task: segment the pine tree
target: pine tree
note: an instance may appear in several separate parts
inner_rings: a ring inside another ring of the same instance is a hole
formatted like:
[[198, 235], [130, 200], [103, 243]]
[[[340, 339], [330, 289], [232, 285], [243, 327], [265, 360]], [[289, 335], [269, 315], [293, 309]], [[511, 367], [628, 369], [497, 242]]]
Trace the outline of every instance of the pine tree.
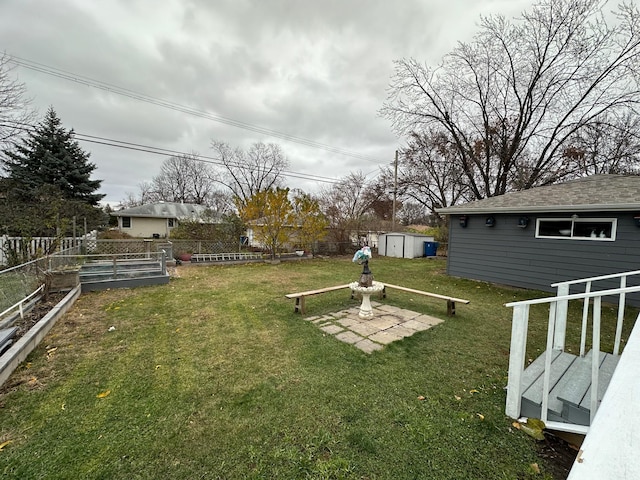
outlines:
[[102, 180], [91, 180], [90, 175], [97, 166], [89, 161], [89, 153], [83, 151], [74, 137], [74, 131], [65, 129], [55, 111], [51, 106], [43, 119], [27, 137], [11, 151], [5, 151], [4, 167], [8, 173], [8, 179], [13, 187], [14, 192], [19, 192], [24, 199], [35, 200], [44, 187], [52, 187], [58, 190], [63, 199], [84, 202], [95, 207], [104, 195], [95, 193], [100, 186]]

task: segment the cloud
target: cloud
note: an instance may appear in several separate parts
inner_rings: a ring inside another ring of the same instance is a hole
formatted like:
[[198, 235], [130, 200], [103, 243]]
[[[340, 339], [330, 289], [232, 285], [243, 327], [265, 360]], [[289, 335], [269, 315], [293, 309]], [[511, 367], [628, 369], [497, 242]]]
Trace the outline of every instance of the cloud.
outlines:
[[[436, 1], [409, 0], [398, 3], [384, 1], [244, 0], [116, 0], [92, 2], [81, 0], [3, 0], [0, 4], [0, 47], [10, 54], [129, 90], [133, 97], [137, 92], [205, 113], [250, 124], [369, 157], [364, 159], [330, 153], [326, 148], [314, 148], [263, 133], [144, 102], [109, 91], [21, 67], [16, 70], [41, 114], [52, 105], [66, 126], [78, 132], [171, 149], [209, 155], [212, 138], [245, 148], [257, 141], [278, 142], [291, 160], [291, 171], [340, 178], [357, 169], [374, 176], [380, 165], [389, 164], [402, 140], [395, 137], [387, 121], [378, 115], [393, 69], [393, 60], [411, 56], [434, 64], [459, 41], [471, 38], [480, 13], [501, 12], [511, 16], [529, 3], [523, 0], [458, 0]], [[83, 142], [97, 166], [96, 177], [104, 179], [102, 191], [109, 201], [117, 201], [157, 174], [164, 157]], [[318, 190], [318, 182], [295, 180], [295, 186]]]

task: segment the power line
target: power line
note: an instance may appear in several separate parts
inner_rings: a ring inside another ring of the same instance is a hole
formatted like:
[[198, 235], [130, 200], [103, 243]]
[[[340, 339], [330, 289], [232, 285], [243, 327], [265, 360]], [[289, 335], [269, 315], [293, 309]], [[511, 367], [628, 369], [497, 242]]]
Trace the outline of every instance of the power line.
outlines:
[[229, 118], [162, 99], [130, 90], [119, 86], [67, 71], [13, 55], [10, 55], [10, 62], [27, 69], [109, 92], [180, 112], [262, 134], [271, 136], [295, 143], [362, 160], [379, 163], [382, 161], [368, 156], [315, 141]]
[[[99, 136], [80, 133], [74, 130], [74, 138], [79, 141], [103, 145], [113, 147], [165, 156], [187, 156], [201, 162], [221, 166], [229, 166], [237, 168], [248, 168], [247, 166], [236, 162], [224, 162], [219, 158], [169, 149], [130, 142]], [[337, 184], [342, 181], [333, 178], [312, 174], [283, 170], [281, 174], [286, 177], [325, 183]], [[25, 130], [34, 131], [37, 126], [29, 124]]]
[[[76, 131], [75, 136], [77, 140], [86, 142], [131, 150], [144, 152], [158, 155], [185, 156], [191, 157], [195, 160], [205, 163], [221, 166], [225, 166], [229, 165], [238, 168], [249, 168], [239, 163], [231, 162], [226, 163], [217, 158], [213, 157], [162, 148], [127, 142], [100, 137], [78, 133]], [[342, 181], [326, 177], [311, 174], [307, 174], [284, 170], [280, 173], [284, 176], [319, 182], [337, 184]]]

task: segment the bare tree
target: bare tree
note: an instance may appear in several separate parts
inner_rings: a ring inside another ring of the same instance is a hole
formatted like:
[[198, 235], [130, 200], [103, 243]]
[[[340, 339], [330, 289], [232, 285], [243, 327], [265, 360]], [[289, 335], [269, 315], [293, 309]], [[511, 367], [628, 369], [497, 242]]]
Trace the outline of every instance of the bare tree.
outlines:
[[223, 165], [225, 176], [217, 180], [230, 190], [241, 205], [246, 205], [247, 201], [259, 192], [282, 186], [282, 174], [289, 164], [281, 148], [276, 144], [254, 143], [247, 152], [238, 148], [232, 149], [227, 143], [212, 141], [212, 148], [218, 155], [220, 161]]
[[628, 115], [620, 119], [603, 117], [597, 121], [585, 127], [571, 140], [570, 144], [564, 151], [564, 155], [574, 161], [576, 170], [582, 175], [605, 174], [640, 174], [640, 118], [634, 115]]
[[[410, 135], [408, 146], [401, 150], [398, 160], [397, 179], [397, 192], [399, 197], [409, 202], [420, 204], [424, 208], [431, 212], [438, 208], [454, 205], [462, 199], [469, 199], [469, 188], [458, 161], [457, 150], [444, 133], [429, 131], [422, 134], [414, 133]], [[388, 189], [392, 192], [394, 184], [394, 174], [391, 167], [386, 167], [383, 171], [380, 179], [386, 183]]]
[[338, 183], [324, 189], [320, 193], [320, 203], [321, 209], [328, 221], [334, 241], [341, 243], [349, 242], [352, 235], [359, 235], [374, 227], [367, 222], [372, 220], [372, 203], [375, 197], [368, 193], [368, 184], [362, 171], [350, 174]]
[[30, 128], [35, 120], [35, 114], [29, 107], [29, 100], [25, 98], [26, 88], [24, 84], [20, 82], [11, 75], [11, 71], [14, 67], [10, 64], [11, 60], [10, 56], [4, 53], [0, 53], [0, 151], [11, 149], [23, 132]]
[[478, 32], [471, 43], [460, 43], [436, 68], [424, 65], [413, 59], [397, 60], [388, 100], [381, 110], [400, 134], [423, 133], [429, 128], [444, 132], [456, 150], [455, 160], [473, 199], [501, 194], [513, 189], [553, 183], [576, 174], [576, 164], [563, 153], [574, 137], [606, 115], [621, 116], [633, 111], [640, 99], [638, 62], [640, 58], [640, 13], [636, 5], [623, 3], [610, 21], [604, 12], [606, 3], [601, 0], [540, 0], [513, 23], [500, 16], [482, 17]]
[[193, 153], [177, 156], [173, 156], [164, 161], [158, 175], [153, 178], [151, 182], [144, 182], [140, 184], [141, 198], [141, 203], [164, 201], [194, 203], [208, 206], [219, 203], [222, 194], [215, 189], [215, 171], [211, 165], [199, 159], [198, 154]]

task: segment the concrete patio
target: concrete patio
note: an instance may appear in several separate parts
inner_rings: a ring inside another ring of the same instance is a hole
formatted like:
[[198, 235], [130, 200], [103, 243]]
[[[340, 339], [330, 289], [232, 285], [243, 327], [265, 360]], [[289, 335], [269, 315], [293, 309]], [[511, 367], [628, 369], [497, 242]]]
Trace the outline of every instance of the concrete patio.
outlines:
[[316, 325], [323, 331], [339, 340], [352, 345], [367, 353], [382, 349], [385, 345], [412, 335], [417, 332], [424, 331], [444, 321], [438, 318], [393, 306], [387, 305], [372, 301], [373, 317], [368, 319], [359, 318], [359, 307], [354, 307], [344, 310], [319, 316], [315, 316], [304, 318]]

